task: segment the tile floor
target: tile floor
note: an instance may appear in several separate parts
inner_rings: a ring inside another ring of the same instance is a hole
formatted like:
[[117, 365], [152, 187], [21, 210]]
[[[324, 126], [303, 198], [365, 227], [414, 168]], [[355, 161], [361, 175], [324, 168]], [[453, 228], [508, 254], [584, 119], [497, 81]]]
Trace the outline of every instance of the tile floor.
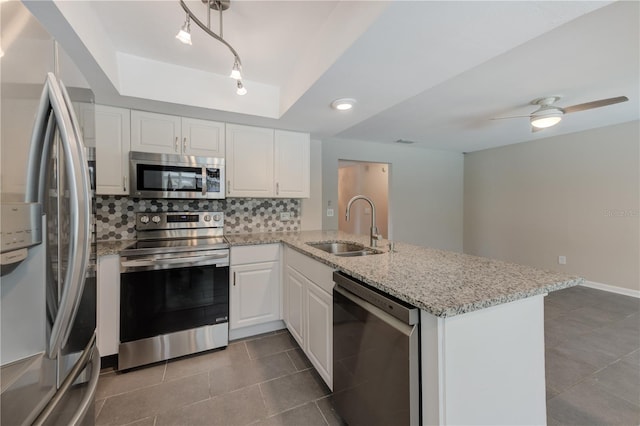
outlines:
[[[332, 409], [327, 388], [287, 331], [282, 331], [231, 343], [227, 349], [160, 363], [123, 374], [106, 371], [101, 375], [96, 395], [96, 425], [102, 425], [285, 425], [306, 426], [343, 424]], [[545, 316], [547, 409], [549, 425], [640, 425], [640, 300], [582, 287], [575, 287], [551, 293], [545, 300]]]
[[578, 286], [551, 293], [545, 300], [546, 381], [547, 389], [547, 424], [552, 425], [640, 425], [640, 299]]
[[103, 372], [99, 381], [96, 398], [96, 425], [226, 425], [338, 425], [342, 423], [332, 409], [328, 397], [330, 391], [287, 331], [280, 331], [232, 343], [225, 349], [156, 364], [122, 374], [111, 371]]

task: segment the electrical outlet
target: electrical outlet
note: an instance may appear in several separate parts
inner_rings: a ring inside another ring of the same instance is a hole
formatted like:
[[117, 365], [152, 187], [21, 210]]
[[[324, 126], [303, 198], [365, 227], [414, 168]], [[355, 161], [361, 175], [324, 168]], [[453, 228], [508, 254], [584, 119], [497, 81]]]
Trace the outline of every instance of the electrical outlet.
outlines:
[[281, 212], [280, 215], [280, 220], [283, 221], [290, 220], [291, 218], [291, 213], [289, 212]]
[[330, 208], [328, 208], [326, 212], [328, 218], [329, 217], [333, 217], [334, 215], [334, 209]]
[[566, 256], [559, 256], [558, 259], [558, 263], [562, 265], [566, 265], [567, 261]]

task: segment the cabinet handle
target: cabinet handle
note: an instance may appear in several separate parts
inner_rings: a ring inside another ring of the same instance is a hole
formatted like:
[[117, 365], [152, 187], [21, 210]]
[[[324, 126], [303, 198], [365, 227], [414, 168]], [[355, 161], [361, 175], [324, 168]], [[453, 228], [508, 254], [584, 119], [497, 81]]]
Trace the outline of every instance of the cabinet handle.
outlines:
[[279, 183], [276, 183], [276, 195], [279, 195]]
[[233, 274], [233, 286], [236, 286], [236, 271], [234, 271]]
[[177, 136], [175, 139], [175, 152], [178, 152], [179, 150], [179, 139]]
[[187, 153], [187, 139], [186, 136], [183, 140], [183, 152]]
[[227, 185], [227, 194], [230, 195], [230, 189], [231, 187], [230, 180], [228, 180]]
[[127, 188], [126, 183], [127, 179], [126, 175], [124, 176], [123, 177], [123, 191], [125, 191], [126, 193]]

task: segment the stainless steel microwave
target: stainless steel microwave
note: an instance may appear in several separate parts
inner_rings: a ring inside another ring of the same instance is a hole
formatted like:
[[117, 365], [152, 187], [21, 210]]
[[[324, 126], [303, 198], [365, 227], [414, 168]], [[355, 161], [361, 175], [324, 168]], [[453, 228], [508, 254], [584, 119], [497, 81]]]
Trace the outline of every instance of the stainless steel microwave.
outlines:
[[203, 199], [225, 199], [225, 159], [217, 158], [134, 152], [130, 152], [130, 193], [132, 197], [147, 198]]

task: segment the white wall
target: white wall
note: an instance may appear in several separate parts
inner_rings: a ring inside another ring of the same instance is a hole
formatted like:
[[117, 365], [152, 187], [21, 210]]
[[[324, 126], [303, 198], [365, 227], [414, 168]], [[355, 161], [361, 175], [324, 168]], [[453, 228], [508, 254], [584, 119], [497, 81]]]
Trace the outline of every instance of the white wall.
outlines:
[[[344, 215], [338, 209], [338, 160], [352, 160], [383, 163], [389, 163], [389, 238], [418, 245], [457, 251], [462, 251], [463, 175], [463, 155], [459, 153], [425, 149], [405, 145], [401, 146], [350, 140], [328, 139], [322, 142], [322, 170], [323, 186], [322, 191], [323, 229], [330, 230], [338, 229], [338, 215]], [[336, 213], [333, 217], [327, 217], [326, 212], [329, 202]]]
[[[640, 292], [640, 190], [639, 151], [640, 139], [639, 122], [635, 121], [618, 125], [466, 154], [464, 169], [464, 249], [466, 253], [501, 259], [579, 275], [590, 281]], [[567, 265], [558, 265], [559, 255], [567, 256]]]
[[318, 230], [322, 229], [322, 150], [321, 141], [317, 140], [311, 140], [310, 145], [310, 198], [302, 199], [301, 214], [301, 230], [305, 231], [310, 230]]

